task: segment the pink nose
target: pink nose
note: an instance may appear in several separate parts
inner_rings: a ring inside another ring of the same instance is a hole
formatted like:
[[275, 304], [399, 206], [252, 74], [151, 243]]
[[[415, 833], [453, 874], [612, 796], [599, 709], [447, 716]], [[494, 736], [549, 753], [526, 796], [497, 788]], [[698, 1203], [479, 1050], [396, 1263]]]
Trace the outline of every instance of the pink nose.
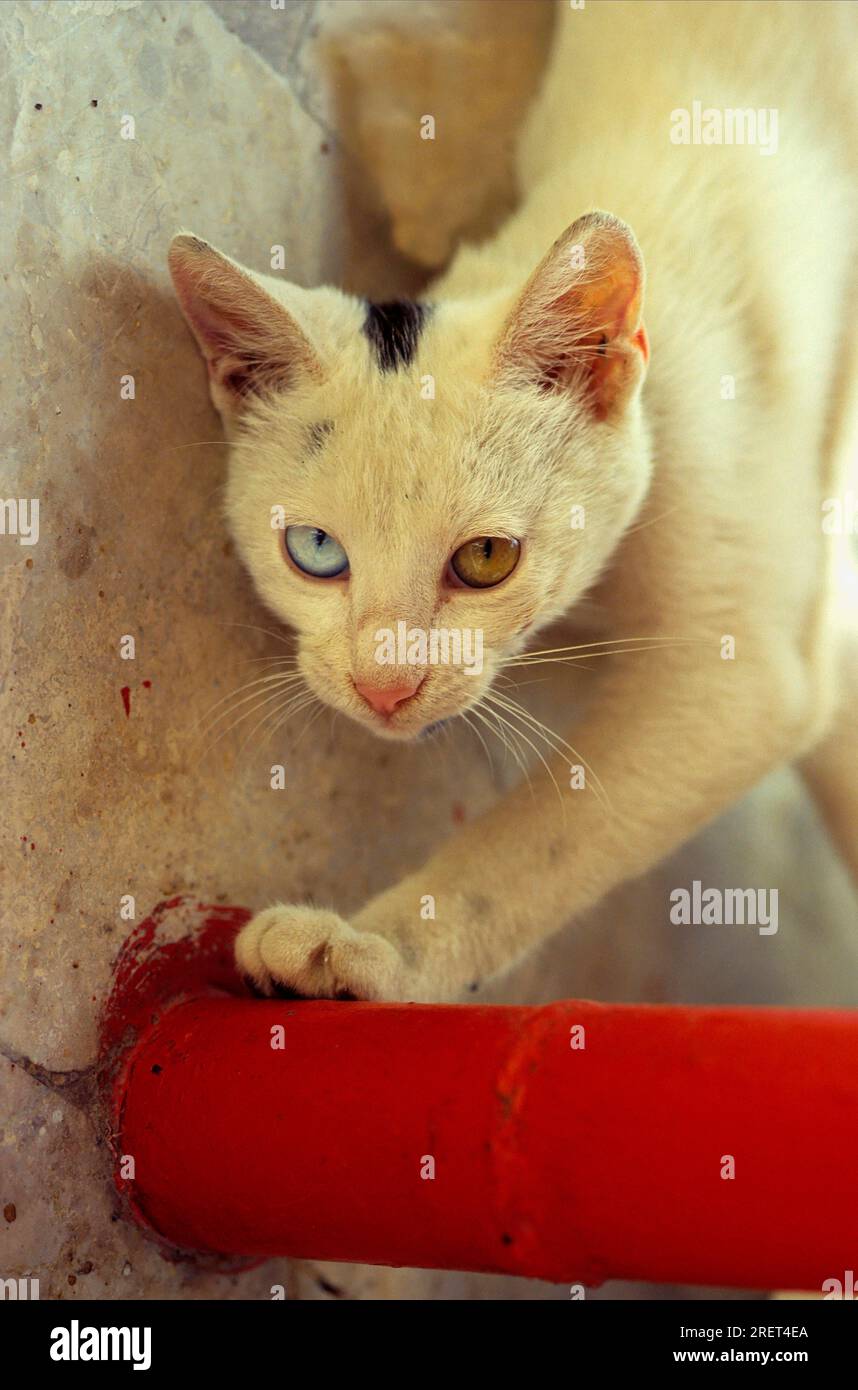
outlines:
[[396, 708], [414, 695], [422, 683], [422, 677], [409, 684], [393, 687], [379, 687], [366, 682], [355, 681], [354, 684], [357, 691], [377, 713], [387, 716], [393, 713]]

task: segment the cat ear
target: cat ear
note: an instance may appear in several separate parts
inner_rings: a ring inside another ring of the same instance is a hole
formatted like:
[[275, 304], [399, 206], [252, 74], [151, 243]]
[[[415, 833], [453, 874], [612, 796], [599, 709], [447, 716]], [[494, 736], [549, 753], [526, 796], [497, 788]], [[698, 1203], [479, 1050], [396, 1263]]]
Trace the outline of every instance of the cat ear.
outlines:
[[263, 289], [247, 272], [205, 242], [185, 233], [173, 239], [167, 259], [178, 301], [208, 366], [212, 400], [222, 416], [237, 416], [248, 397], [289, 388], [308, 375], [318, 377], [322, 372], [316, 353], [288, 310]]
[[496, 372], [506, 384], [535, 386], [548, 392], [568, 391], [582, 394], [598, 420], [607, 420], [619, 414], [642, 382], [650, 350], [641, 317], [645, 273], [641, 254], [631, 229], [617, 218], [598, 210], [580, 218], [559, 238], [529, 280], [504, 329], [496, 352]]

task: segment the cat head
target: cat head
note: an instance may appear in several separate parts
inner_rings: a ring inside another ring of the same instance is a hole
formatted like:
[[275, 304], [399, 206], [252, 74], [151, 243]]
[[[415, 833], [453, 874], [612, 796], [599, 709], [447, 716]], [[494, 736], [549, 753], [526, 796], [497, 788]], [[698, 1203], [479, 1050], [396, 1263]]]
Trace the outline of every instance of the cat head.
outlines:
[[649, 479], [649, 449], [639, 398], [649, 350], [641, 321], [644, 269], [632, 231], [608, 214], [591, 213], [572, 224], [526, 281], [471, 298], [373, 306], [330, 287], [309, 290], [248, 271], [191, 235], [174, 238], [169, 262], [178, 299], [207, 363], [211, 392], [231, 445], [225, 509], [237, 546], [265, 604], [298, 632], [298, 667], [314, 695], [386, 738], [408, 739], [477, 705], [502, 667], [537, 629], [557, 618], [595, 582], [639, 506]]

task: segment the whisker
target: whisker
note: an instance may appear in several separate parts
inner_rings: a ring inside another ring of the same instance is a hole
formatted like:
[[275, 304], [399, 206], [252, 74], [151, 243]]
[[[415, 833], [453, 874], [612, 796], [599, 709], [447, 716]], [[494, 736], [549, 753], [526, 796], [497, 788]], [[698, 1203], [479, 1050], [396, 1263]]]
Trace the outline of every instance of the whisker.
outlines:
[[244, 664], [267, 663], [286, 666], [297, 664], [298, 659], [297, 656], [269, 656], [246, 657]]
[[528, 722], [535, 732], [540, 734], [556, 754], [568, 761], [569, 754], [584, 766], [604, 799], [606, 807], [610, 808], [610, 800], [603, 785], [593, 769], [576, 749], [564, 738], [540, 720], [518, 702], [506, 696], [499, 695], [495, 692], [491, 692], [495, 701]]
[[278, 641], [287, 646], [291, 646], [293, 639], [284, 637], [283, 634], [257, 625], [238, 622], [226, 622], [221, 626], [243, 628], [249, 630], [260, 632]]
[[188, 442], [174, 446], [170, 446], [162, 452], [169, 453], [194, 447], [199, 447], [215, 445], [219, 445], [224, 447], [228, 447], [228, 441], [223, 438], [218, 439]]
[[[269, 685], [280, 687], [302, 679], [297, 673], [272, 673], [253, 680], [228, 693], [213, 705], [202, 715], [195, 728], [199, 728], [220, 706], [254, 687]], [[262, 693], [258, 688], [254, 694], [249, 695], [221, 713], [214, 722], [213, 727], [218, 723], [220, 719]]]
[[318, 707], [313, 713], [303, 727], [296, 741], [295, 746], [296, 749], [308, 731], [320, 716], [324, 713], [326, 706], [323, 702], [316, 700]]
[[508, 732], [499, 724], [492, 722], [498, 720], [495, 712], [485, 706], [481, 699], [476, 706], [471, 707], [470, 712], [496, 737], [503, 747], [505, 756], [511, 755], [522, 772], [533, 795], [533, 788], [526, 762], [522, 757], [516, 745], [509, 739]]
[[[551, 677], [542, 677], [524, 681], [515, 681], [510, 678], [509, 683], [513, 689], [522, 689], [532, 685], [550, 683]], [[503, 693], [509, 693], [508, 691]]]
[[[262, 729], [267, 722], [272, 719], [276, 721], [262, 744], [263, 749], [270, 743], [276, 731], [291, 717], [296, 715], [313, 702], [314, 698], [310, 692], [306, 690], [302, 692], [296, 692], [279, 705], [267, 711], [254, 727], [241, 746], [238, 757], [242, 758], [245, 750], [251, 742], [258, 730]], [[247, 759], [249, 769], [251, 760]]]
[[294, 717], [316, 701], [316, 697], [308, 690], [303, 700], [297, 698], [294, 704], [288, 706], [272, 727], [266, 741], [269, 745], [275, 735], [289, 719]]
[[550, 664], [575, 664], [600, 657], [615, 656], [626, 654], [643, 653], [668, 649], [672, 649], [681, 644], [674, 642], [665, 642], [661, 644], [642, 647], [618, 648], [602, 651], [586, 651], [575, 655], [575, 649], [571, 649], [570, 654], [563, 656], [544, 655], [535, 653], [512, 659], [505, 664], [506, 668], [524, 667], [529, 665]]
[[265, 744], [269, 744], [275, 732], [289, 719], [308, 706], [314, 699], [310, 692], [303, 690], [295, 693], [266, 711], [257, 723], [248, 738], [242, 746], [242, 752], [258, 730], [264, 727], [267, 722], [274, 721], [265, 740]]
[[[493, 712], [496, 718], [529, 746], [539, 759], [553, 783], [565, 815], [566, 811], [566, 806], [561, 794], [559, 786], [550, 767], [539, 748], [528, 736], [524, 731], [511, 725], [505, 716], [496, 709]], [[487, 694], [485, 698], [490, 701], [491, 695]]]
[[494, 777], [494, 767], [489, 749], [482, 734], [475, 724], [472, 723], [468, 716], [468, 711], [463, 711], [460, 716], [469, 729], [479, 740], [486, 755], [492, 775]]
[[583, 757], [570, 743], [518, 703], [505, 696], [490, 692], [491, 698], [510, 714], [518, 717], [527, 724], [535, 735], [541, 737], [553, 752], [568, 762], [570, 754], [583, 767], [592, 779], [594, 794], [605, 811], [612, 811], [610, 799], [603, 785], [595, 772]]
[[209, 728], [203, 731], [205, 737], [211, 734], [223, 718], [228, 718], [235, 713], [236, 709], [250, 701], [254, 701], [250, 709], [245, 709], [231, 723], [221, 730], [211, 747], [215, 746], [224, 737], [241, 723], [244, 719], [252, 717], [254, 713], [280, 698], [286, 693], [286, 682], [284, 681], [263, 697], [263, 692], [258, 691], [253, 695], [247, 697], [237, 705], [222, 712]]
[[666, 511], [652, 518], [646, 520], [629, 528], [625, 534], [629, 535], [634, 534], [675, 514], [679, 509], [679, 503]]
[[680, 645], [700, 643], [704, 645], [708, 644], [708, 639], [696, 638], [669, 638], [661, 635], [651, 636], [639, 636], [625, 635], [618, 637], [591, 641], [572, 645], [526, 652], [512, 659], [516, 660], [566, 653], [581, 652], [592, 649], [614, 647], [620, 644], [632, 642], [637, 643], [649, 643], [655, 645]]

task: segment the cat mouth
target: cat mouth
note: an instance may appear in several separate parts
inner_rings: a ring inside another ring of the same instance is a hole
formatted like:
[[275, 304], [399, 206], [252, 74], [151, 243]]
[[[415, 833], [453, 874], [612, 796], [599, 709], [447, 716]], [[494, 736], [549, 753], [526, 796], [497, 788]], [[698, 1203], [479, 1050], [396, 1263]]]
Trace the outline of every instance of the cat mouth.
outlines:
[[398, 719], [395, 713], [393, 716], [364, 716], [363, 711], [359, 716], [352, 713], [351, 717], [364, 728], [382, 740], [403, 743], [429, 744], [438, 735], [453, 725], [461, 716], [462, 711], [457, 708], [447, 713], [425, 718], [425, 722], [421, 722], [417, 710], [407, 718], [404, 711]]
[[422, 739], [431, 730], [439, 729], [447, 721], [443, 719], [413, 726], [396, 719], [396, 715], [388, 716], [362, 713], [358, 716], [352, 716], [363, 728], [368, 729], [379, 738], [404, 742], [411, 742]]
[[387, 740], [401, 742], [417, 742], [430, 738], [452, 722], [457, 716], [457, 711], [421, 722], [419, 712], [414, 710], [382, 714], [366, 709], [358, 713], [352, 712], [351, 717], [364, 728], [369, 730], [378, 737]]

